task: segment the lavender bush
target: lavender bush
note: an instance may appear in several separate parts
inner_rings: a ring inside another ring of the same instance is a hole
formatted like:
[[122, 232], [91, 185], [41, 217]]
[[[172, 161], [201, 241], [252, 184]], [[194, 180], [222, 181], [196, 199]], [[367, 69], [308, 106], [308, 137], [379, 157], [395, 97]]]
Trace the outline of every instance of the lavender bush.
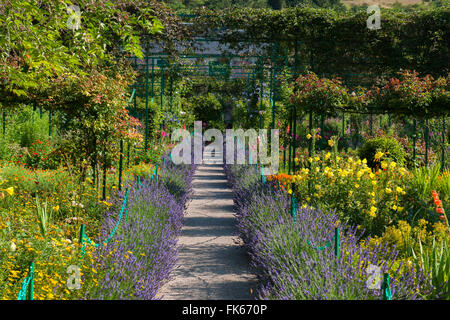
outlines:
[[[370, 275], [367, 268], [371, 265], [380, 267], [381, 275], [387, 271], [391, 276], [392, 299], [421, 299], [433, 289], [428, 279], [422, 272], [416, 272], [413, 266], [404, 266], [396, 260], [397, 252], [380, 245], [368, 248], [369, 238], [362, 244], [355, 228], [338, 222], [338, 215], [334, 212], [326, 212], [310, 208], [300, 208], [297, 212], [296, 223], [289, 213], [289, 196], [279, 191], [275, 191], [270, 185], [262, 185], [253, 167], [240, 165], [230, 166], [226, 165], [225, 170], [233, 189], [238, 222], [238, 230], [247, 247], [253, 266], [260, 278], [262, 284], [258, 292], [259, 298], [264, 299], [381, 299], [381, 289], [370, 289], [368, 282]], [[341, 230], [339, 259], [335, 257], [333, 239], [336, 226]], [[317, 247], [322, 247], [331, 240], [331, 245], [321, 250]]]
[[[130, 186], [128, 206], [128, 213], [122, 219], [113, 238], [107, 245], [98, 247], [95, 254], [101, 266], [99, 270], [100, 280], [95, 291], [89, 293], [88, 299], [141, 299], [146, 300], [155, 299], [159, 288], [170, 278], [170, 274], [176, 262], [178, 250], [177, 242], [181, 230], [185, 207], [191, 193], [191, 183], [196, 166], [177, 166], [167, 162], [161, 169], [158, 181], [143, 178], [143, 186], [139, 187], [135, 184]], [[104, 240], [110, 235], [116, 224], [124, 191], [117, 195], [115, 203], [104, 221], [100, 238]]]

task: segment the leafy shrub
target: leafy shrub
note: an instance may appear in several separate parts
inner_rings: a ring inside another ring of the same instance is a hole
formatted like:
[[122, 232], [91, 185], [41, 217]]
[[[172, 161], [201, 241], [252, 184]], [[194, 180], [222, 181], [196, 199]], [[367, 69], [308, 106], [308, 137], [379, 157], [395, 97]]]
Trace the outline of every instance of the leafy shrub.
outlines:
[[363, 146], [359, 150], [359, 157], [362, 159], [366, 159], [369, 167], [373, 168], [377, 167], [377, 163], [374, 159], [377, 152], [381, 152], [385, 153], [385, 157], [389, 158], [401, 165], [404, 164], [405, 160], [406, 153], [401, 145], [397, 140], [387, 137], [381, 137], [379, 138], [371, 139], [366, 141]]

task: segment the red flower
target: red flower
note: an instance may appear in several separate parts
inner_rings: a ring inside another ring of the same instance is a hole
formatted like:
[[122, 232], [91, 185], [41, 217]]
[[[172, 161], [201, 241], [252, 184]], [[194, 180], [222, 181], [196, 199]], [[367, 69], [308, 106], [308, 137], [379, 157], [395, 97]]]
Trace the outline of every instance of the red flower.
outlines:
[[436, 208], [436, 212], [440, 214], [444, 214], [445, 212], [443, 208]]

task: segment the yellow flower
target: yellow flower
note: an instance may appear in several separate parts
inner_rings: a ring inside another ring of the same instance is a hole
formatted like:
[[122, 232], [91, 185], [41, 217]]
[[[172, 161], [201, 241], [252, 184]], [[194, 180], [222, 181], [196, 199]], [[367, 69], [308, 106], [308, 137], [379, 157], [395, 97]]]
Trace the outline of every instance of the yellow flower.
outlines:
[[289, 189], [288, 192], [290, 194], [292, 194], [292, 189]]
[[14, 187], [10, 187], [4, 190], [5, 191], [11, 196], [14, 195]]
[[395, 212], [398, 208], [396, 205], [393, 205], [392, 208]]
[[334, 145], [334, 141], [330, 139], [329, 141], [328, 139], [328, 145], [331, 147], [335, 146]]
[[354, 186], [356, 186], [354, 187], [358, 189], [360, 186], [360, 185], [356, 183]]
[[398, 207], [397, 210], [398, 212], [402, 212], [404, 208], [402, 207]]
[[396, 167], [396, 161], [395, 163], [394, 161], [390, 163], [390, 168], [392, 168], [392, 169]]
[[379, 152], [376, 153], [374, 157], [375, 162], [376, 161], [380, 161], [381, 157], [384, 156], [384, 153], [379, 151]]
[[385, 192], [388, 194], [392, 193], [392, 189], [387, 187], [386, 189], [385, 187]]
[[308, 140], [311, 139], [312, 135], [311, 137], [311, 134], [309, 134], [306, 136]]
[[331, 155], [331, 153], [329, 152], [325, 155], [324, 160], [326, 160], [330, 159]]
[[388, 164], [384, 161], [382, 162], [381, 163], [381, 168], [383, 169], [387, 169]]
[[364, 158], [362, 161], [363, 164], [367, 164], [367, 159]]
[[58, 204], [56, 207], [55, 205], [52, 209], [57, 212], [57, 210], [58, 212], [60, 208]]
[[397, 187], [396, 190], [398, 193], [402, 193], [403, 191], [404, 190], [400, 187]]
[[374, 218], [376, 217], [376, 213], [378, 209], [376, 207], [372, 206], [370, 209], [370, 211], [368, 212], [370, 216]]

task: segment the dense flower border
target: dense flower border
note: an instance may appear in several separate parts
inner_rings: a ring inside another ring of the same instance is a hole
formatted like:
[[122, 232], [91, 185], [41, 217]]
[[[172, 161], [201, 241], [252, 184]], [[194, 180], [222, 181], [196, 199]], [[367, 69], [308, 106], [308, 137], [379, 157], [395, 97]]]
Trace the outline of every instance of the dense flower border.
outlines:
[[[93, 292], [88, 293], [88, 299], [142, 299], [147, 300], [158, 299], [157, 293], [164, 283], [170, 279], [170, 274], [175, 264], [178, 253], [178, 238], [181, 231], [184, 214], [184, 210], [191, 195], [192, 187], [192, 181], [196, 166], [177, 166], [167, 160], [160, 170], [159, 181], [147, 179], [142, 180], [143, 185], [138, 188], [137, 183], [130, 186], [128, 213], [126, 220], [121, 223], [113, 240], [106, 245], [99, 247], [95, 254], [97, 259], [100, 263], [99, 273], [102, 273], [97, 289]], [[108, 214], [103, 224], [100, 238], [105, 239], [114, 227], [117, 220], [119, 204], [125, 192], [120, 192], [116, 199], [116, 204]], [[175, 175], [179, 177], [181, 182], [177, 186], [171, 178]]]
[[[225, 165], [225, 170], [234, 192], [234, 198], [237, 215], [239, 234], [247, 247], [251, 262], [261, 280], [261, 286], [258, 291], [258, 297], [262, 299], [381, 299], [381, 290], [371, 289], [367, 282], [371, 274], [370, 265], [379, 266], [382, 274], [388, 271], [391, 276], [392, 299], [420, 299], [425, 297], [432, 289], [427, 277], [421, 272], [416, 272], [412, 266], [403, 265], [396, 260], [397, 252], [382, 245], [369, 247], [370, 238], [361, 243], [355, 228], [341, 223], [334, 212], [326, 212], [308, 207], [299, 208], [295, 222], [289, 213], [290, 200], [287, 194], [262, 183], [251, 166]], [[340, 254], [337, 260], [334, 253], [332, 240], [336, 226], [340, 231]], [[332, 244], [321, 250], [316, 249], [328, 243]]]

